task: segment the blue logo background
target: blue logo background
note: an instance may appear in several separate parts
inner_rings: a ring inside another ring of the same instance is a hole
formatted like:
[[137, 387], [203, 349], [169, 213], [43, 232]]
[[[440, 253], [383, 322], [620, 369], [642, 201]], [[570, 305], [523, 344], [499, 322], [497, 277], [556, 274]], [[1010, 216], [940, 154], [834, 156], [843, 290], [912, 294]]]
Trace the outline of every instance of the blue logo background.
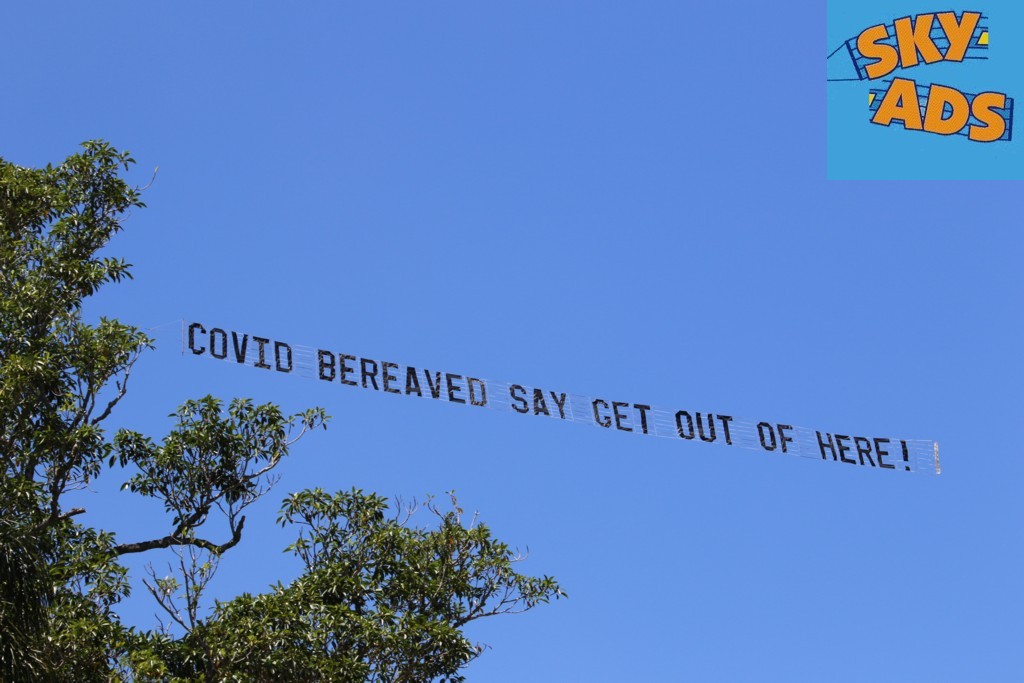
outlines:
[[[1020, 120], [1015, 121], [1014, 141], [983, 144], [972, 142], [960, 135], [946, 136], [904, 130], [901, 126], [882, 127], [870, 123], [869, 92], [882, 86], [880, 81], [827, 82], [828, 155], [827, 170], [829, 179], [1024, 179], [1024, 144], [1021, 140]], [[896, 70], [891, 76], [914, 79], [920, 86], [938, 82], [969, 93], [997, 91], [1017, 100], [1024, 90], [1024, 4], [1005, 2], [970, 2], [952, 7], [936, 4], [936, 0], [908, 2], [883, 2], [879, 0], [829, 0], [826, 56], [868, 27], [908, 15], [954, 10], [958, 13], [967, 10], [983, 11], [990, 33], [988, 60], [966, 60], [961, 63], [940, 63]]]

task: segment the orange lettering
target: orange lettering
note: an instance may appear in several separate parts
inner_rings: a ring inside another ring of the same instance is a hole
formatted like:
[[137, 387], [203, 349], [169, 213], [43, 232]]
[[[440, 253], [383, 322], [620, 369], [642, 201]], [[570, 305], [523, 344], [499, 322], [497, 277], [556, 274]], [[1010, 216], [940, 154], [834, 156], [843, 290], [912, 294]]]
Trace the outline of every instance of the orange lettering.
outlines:
[[958, 23], [954, 12], [944, 12], [936, 15], [950, 43], [944, 58], [947, 61], [962, 62], [970, 45], [971, 38], [980, 21], [982, 14], [975, 12], [965, 12]]
[[[924, 130], [942, 135], [952, 135], [960, 132], [967, 123], [970, 117], [970, 106], [966, 96], [956, 89], [934, 84], [930, 86], [927, 107], [924, 120]], [[951, 106], [951, 114], [949, 118], [944, 118], [946, 104]]]
[[923, 130], [922, 116], [915, 83], [911, 80], [895, 78], [871, 120], [874, 123], [888, 127], [895, 120], [901, 120], [907, 130]]
[[972, 112], [975, 118], [985, 124], [984, 126], [970, 125], [969, 138], [974, 141], [981, 142], [993, 142], [999, 140], [1006, 132], [1006, 119], [994, 109], [1004, 109], [1006, 105], [1006, 94], [991, 92], [986, 92], [976, 96], [972, 104]]
[[857, 48], [863, 57], [879, 60], [866, 66], [867, 77], [872, 80], [886, 76], [897, 68], [899, 56], [895, 48], [889, 45], [881, 44], [880, 41], [887, 39], [889, 35], [886, 26], [882, 24], [865, 29], [857, 38]]
[[931, 39], [930, 34], [933, 25], [934, 15], [930, 14], [919, 15], [914, 19], [907, 17], [895, 20], [894, 24], [900, 55], [901, 66], [905, 69], [919, 64], [918, 56], [920, 54], [926, 64], [942, 61], [942, 55]]

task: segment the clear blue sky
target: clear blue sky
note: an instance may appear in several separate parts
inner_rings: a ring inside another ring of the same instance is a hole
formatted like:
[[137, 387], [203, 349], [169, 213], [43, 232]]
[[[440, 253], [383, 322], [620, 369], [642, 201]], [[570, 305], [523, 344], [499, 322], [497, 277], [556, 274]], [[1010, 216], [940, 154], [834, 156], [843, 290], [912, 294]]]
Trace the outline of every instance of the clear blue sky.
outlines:
[[[279, 498], [303, 487], [362, 488], [408, 497], [454, 489], [504, 540], [531, 548], [525, 570], [556, 575], [572, 597], [527, 615], [482, 623], [471, 635], [494, 646], [468, 672], [471, 681], [1016, 681], [1022, 670], [1021, 338], [1020, 185], [1007, 183], [826, 182], [825, 11], [824, 3], [520, 2], [204, 4], [158, 8], [132, 3], [17, 3], [4, 9], [2, 155], [24, 166], [59, 161], [85, 139], [101, 137], [135, 153], [139, 185], [161, 172], [111, 250], [135, 263], [135, 281], [106, 291], [87, 310], [148, 326], [188, 317], [363, 355], [498, 379], [839, 430], [939, 440], [945, 469], [940, 477], [914, 476], [663, 439], [644, 439], [549, 421], [377, 394], [181, 357], [176, 326], [159, 329], [160, 349], [142, 358], [117, 423], [162, 436], [176, 404], [207, 393], [279, 402], [290, 411], [321, 404], [335, 417], [330, 429], [300, 443], [276, 490], [251, 512], [243, 544], [225, 558], [214, 589], [223, 598], [294, 576], [299, 567], [280, 551], [292, 536], [273, 526]], [[126, 542], [166, 531], [160, 510], [119, 491], [117, 472], [98, 483], [82, 520], [113, 529]], [[155, 607], [141, 589], [123, 608], [129, 623], [152, 626]]]

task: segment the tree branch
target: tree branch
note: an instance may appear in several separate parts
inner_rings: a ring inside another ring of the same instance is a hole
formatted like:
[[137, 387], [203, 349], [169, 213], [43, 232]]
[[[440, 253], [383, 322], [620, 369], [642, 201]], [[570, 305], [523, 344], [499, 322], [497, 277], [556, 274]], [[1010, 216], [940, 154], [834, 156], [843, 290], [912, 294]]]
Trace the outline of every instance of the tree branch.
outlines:
[[32, 529], [32, 533], [37, 533], [46, 529], [59, 521], [63, 521], [72, 517], [86, 512], [85, 508], [73, 508], [64, 513], [60, 514], [57, 507], [53, 505], [50, 515], [44, 520], [38, 524]]
[[120, 544], [114, 547], [115, 555], [120, 555], [144, 552], [149, 550], [167, 548], [174, 546], [195, 546], [206, 550], [218, 556], [236, 545], [240, 541], [246, 517], [242, 516], [238, 524], [233, 530], [232, 538], [228, 541], [219, 545], [207, 540], [188, 536], [180, 533], [168, 535], [163, 538], [134, 543]]

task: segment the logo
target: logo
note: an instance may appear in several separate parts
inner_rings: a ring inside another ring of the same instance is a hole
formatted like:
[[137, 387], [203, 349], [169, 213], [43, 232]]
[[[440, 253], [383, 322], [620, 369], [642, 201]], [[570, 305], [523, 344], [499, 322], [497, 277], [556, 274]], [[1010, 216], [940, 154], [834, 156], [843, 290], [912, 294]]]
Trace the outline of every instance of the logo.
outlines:
[[870, 123], [887, 128], [897, 126], [909, 131], [945, 136], [960, 136], [974, 143], [1005, 143], [1013, 140], [1014, 99], [998, 87], [979, 92], [968, 92], [955, 84], [921, 83], [915, 78], [893, 76], [896, 71], [925, 71], [928, 66], [942, 63], [958, 65], [989, 60], [990, 37], [988, 18], [983, 12], [964, 10], [926, 13], [896, 18], [888, 22], [867, 26], [832, 50], [827, 60], [829, 87], [849, 86], [853, 83], [867, 84], [866, 97]]

